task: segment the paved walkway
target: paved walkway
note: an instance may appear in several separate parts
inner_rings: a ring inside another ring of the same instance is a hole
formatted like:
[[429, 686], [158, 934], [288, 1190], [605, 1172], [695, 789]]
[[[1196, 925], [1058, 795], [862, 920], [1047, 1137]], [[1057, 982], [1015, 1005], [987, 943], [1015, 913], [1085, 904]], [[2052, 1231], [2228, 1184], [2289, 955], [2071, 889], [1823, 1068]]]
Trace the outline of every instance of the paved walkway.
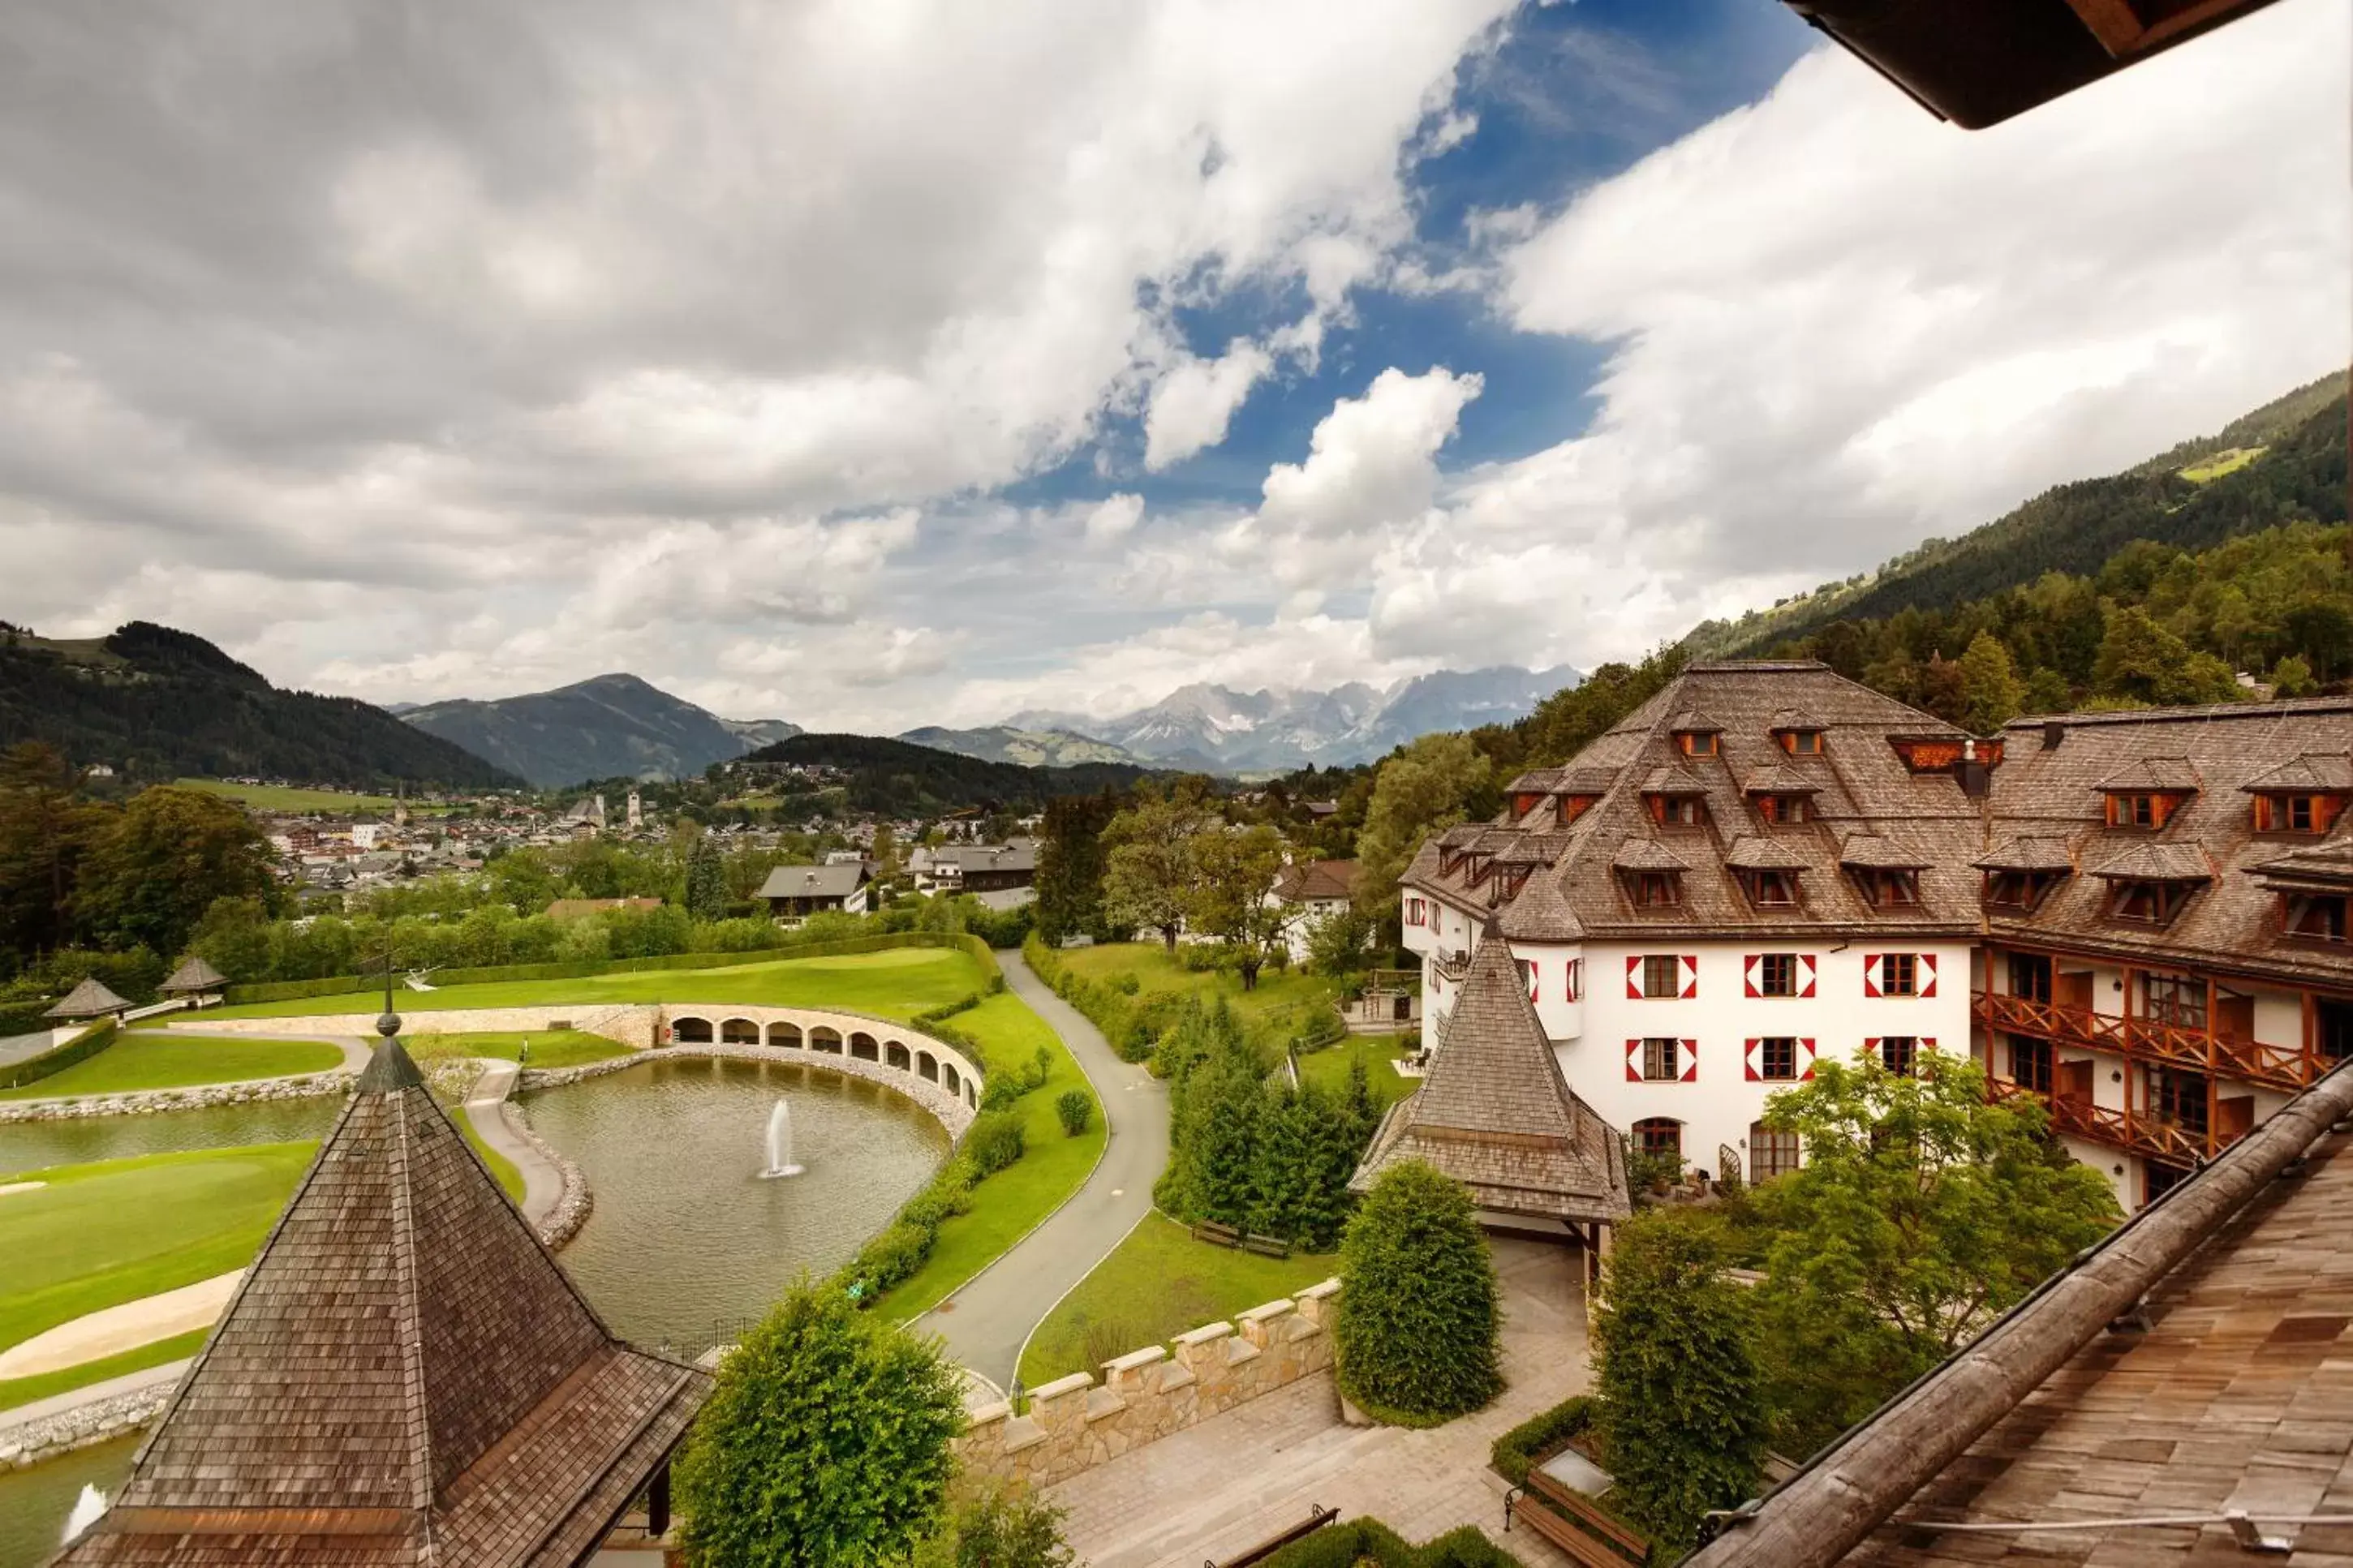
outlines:
[[1099, 1031], [1009, 951], [997, 953], [1009, 989], [1052, 1027], [1075, 1058], [1100, 1101], [1109, 1132], [1104, 1155], [1088, 1181], [1060, 1209], [976, 1277], [916, 1321], [921, 1329], [944, 1336], [952, 1356], [1001, 1388], [1011, 1383], [1026, 1338], [1060, 1301], [1152, 1208], [1152, 1186], [1166, 1165], [1170, 1149], [1166, 1089], [1139, 1065], [1123, 1062]]
[[1507, 1428], [1589, 1386], [1578, 1253], [1547, 1243], [1498, 1239], [1493, 1249], [1504, 1292], [1506, 1393], [1489, 1409], [1429, 1431], [1344, 1426], [1329, 1373], [1303, 1381], [1047, 1489], [1045, 1497], [1070, 1510], [1065, 1532], [1079, 1559], [1095, 1568], [1184, 1568], [1231, 1556], [1304, 1519], [1314, 1505], [1337, 1507], [1345, 1520], [1370, 1515], [1419, 1542], [1466, 1523], [1474, 1524], [1532, 1568], [1554, 1568], [1570, 1560], [1523, 1530], [1502, 1535], [1504, 1481], [1487, 1467], [1491, 1442]]
[[0, 1381], [37, 1376], [120, 1354], [153, 1342], [211, 1327], [227, 1305], [245, 1272], [242, 1268], [171, 1290], [160, 1292], [85, 1314], [19, 1342], [0, 1353]]
[[521, 1068], [512, 1061], [493, 1061], [477, 1080], [464, 1105], [465, 1113], [483, 1143], [514, 1163], [523, 1179], [524, 1192], [521, 1206], [525, 1218], [535, 1227], [543, 1226], [555, 1210], [563, 1196], [564, 1180], [561, 1171], [529, 1142], [513, 1132], [501, 1109], [513, 1089]]
[[124, 1394], [159, 1385], [166, 1387], [177, 1382], [195, 1359], [185, 1358], [95, 1383], [55, 1395], [0, 1410], [0, 1434]]

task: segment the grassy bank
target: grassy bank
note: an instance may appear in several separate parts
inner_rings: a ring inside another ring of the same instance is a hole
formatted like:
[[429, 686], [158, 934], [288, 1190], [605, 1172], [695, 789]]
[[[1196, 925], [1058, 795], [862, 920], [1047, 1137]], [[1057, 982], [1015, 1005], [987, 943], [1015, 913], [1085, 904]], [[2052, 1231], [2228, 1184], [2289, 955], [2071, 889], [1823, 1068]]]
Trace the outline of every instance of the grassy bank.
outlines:
[[[350, 814], [389, 814], [400, 804], [395, 797], [377, 795], [361, 795], [332, 790], [280, 785], [235, 784], [215, 779], [185, 777], [175, 780], [177, 786], [232, 798], [258, 810], [286, 812], [315, 812]], [[408, 807], [414, 815], [447, 815], [450, 806], [411, 801]]]
[[1087, 1081], [1058, 1035], [1010, 993], [993, 995], [951, 1019], [955, 1027], [976, 1037], [992, 1060], [1009, 1065], [1027, 1063], [1042, 1046], [1052, 1063], [1045, 1083], [1015, 1103], [1024, 1123], [1026, 1151], [1021, 1159], [972, 1188], [972, 1210], [944, 1221], [924, 1265], [884, 1298], [879, 1310], [895, 1320], [912, 1319], [945, 1298], [1040, 1222], [1082, 1184], [1103, 1152], [1106, 1133], [1100, 1108], [1080, 1137], [1066, 1136], [1054, 1111], [1054, 1100], [1068, 1089], [1088, 1088]]
[[1298, 1062], [1303, 1082], [1317, 1084], [1335, 1092], [1345, 1092], [1353, 1062], [1362, 1059], [1366, 1068], [1366, 1079], [1376, 1102], [1383, 1109], [1409, 1093], [1420, 1081], [1401, 1077], [1393, 1065], [1403, 1057], [1394, 1037], [1352, 1036], [1326, 1047], [1302, 1053]]
[[[638, 971], [566, 979], [512, 981], [447, 986], [426, 992], [397, 989], [395, 1004], [406, 1017], [462, 1008], [549, 1007], [560, 1017], [562, 1008], [627, 1003], [729, 1003], [841, 1009], [905, 1021], [986, 989], [987, 979], [976, 959], [952, 948], [907, 948], [845, 956], [801, 958], [713, 968]], [[206, 1017], [283, 1017], [381, 1011], [382, 992], [359, 991], [227, 1007], [207, 1013]]]
[[209, 1330], [199, 1330], [153, 1342], [120, 1353], [33, 1377], [0, 1380], [0, 1412], [95, 1384], [195, 1355], [202, 1346]]
[[1262, 971], [1255, 989], [1244, 991], [1239, 974], [1224, 970], [1187, 970], [1158, 942], [1127, 942], [1058, 951], [1056, 956], [1069, 971], [1091, 980], [1109, 980], [1126, 973], [1135, 977], [1139, 993], [1164, 992], [1200, 995], [1205, 1001], [1221, 995], [1238, 1015], [1250, 1021], [1280, 1020], [1295, 1012], [1329, 1007], [1335, 996], [1324, 978], [1293, 971]]
[[1099, 1373], [1099, 1363], [1286, 1296], [1335, 1274], [1336, 1256], [1302, 1255], [1279, 1260], [1194, 1240], [1187, 1226], [1155, 1211], [1038, 1326], [1019, 1363], [1019, 1376], [1031, 1387], [1079, 1370]]
[[0, 1100], [85, 1096], [181, 1088], [290, 1076], [327, 1070], [340, 1064], [343, 1053], [334, 1045], [307, 1041], [186, 1038], [151, 1031], [121, 1033], [108, 1048], [63, 1070], [15, 1089], [0, 1090]]
[[519, 1061], [522, 1043], [529, 1041], [531, 1068], [547, 1070], [586, 1065], [633, 1054], [629, 1048], [603, 1037], [575, 1030], [543, 1030], [529, 1032], [420, 1033], [404, 1036], [404, 1047], [420, 1066], [448, 1059], [471, 1058]]

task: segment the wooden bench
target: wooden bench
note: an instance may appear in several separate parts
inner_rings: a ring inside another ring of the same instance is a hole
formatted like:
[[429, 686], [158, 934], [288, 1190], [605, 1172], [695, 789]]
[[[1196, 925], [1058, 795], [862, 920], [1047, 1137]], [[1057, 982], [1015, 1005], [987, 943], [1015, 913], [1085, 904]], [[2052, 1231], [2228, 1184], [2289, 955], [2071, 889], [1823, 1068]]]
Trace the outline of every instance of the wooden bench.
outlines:
[[1250, 1568], [1293, 1542], [1314, 1533], [1339, 1518], [1338, 1509], [1313, 1506], [1305, 1521], [1260, 1542], [1240, 1554], [1223, 1561], [1205, 1560], [1205, 1568]]
[[[1622, 1568], [1648, 1562], [1649, 1543], [1646, 1539], [1539, 1469], [1530, 1468], [1525, 1485], [1507, 1491], [1504, 1504], [1506, 1534], [1517, 1520], [1588, 1568]], [[1540, 1500], [1530, 1507], [1529, 1497]]]
[[1241, 1249], [1247, 1252], [1275, 1258], [1288, 1258], [1293, 1251], [1290, 1244], [1278, 1238], [1252, 1233], [1243, 1237], [1240, 1244]]
[[1191, 1233], [1194, 1238], [1229, 1247], [1237, 1247], [1241, 1245], [1242, 1233], [1235, 1227], [1213, 1221], [1204, 1220], [1193, 1223]]

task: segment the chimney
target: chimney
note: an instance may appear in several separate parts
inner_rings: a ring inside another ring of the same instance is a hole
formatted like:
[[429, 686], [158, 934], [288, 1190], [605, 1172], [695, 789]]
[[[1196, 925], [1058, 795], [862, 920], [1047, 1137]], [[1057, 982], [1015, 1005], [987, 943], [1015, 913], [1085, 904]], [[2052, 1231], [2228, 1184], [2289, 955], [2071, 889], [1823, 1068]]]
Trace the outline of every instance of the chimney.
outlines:
[[1978, 758], [1976, 740], [1965, 738], [1962, 756], [1954, 765], [1954, 773], [1965, 797], [1972, 799], [1981, 798], [1988, 793], [1991, 768]]
[[2043, 726], [2042, 750], [2059, 749], [2066, 733], [2064, 722], [2055, 720], [2048, 720]]

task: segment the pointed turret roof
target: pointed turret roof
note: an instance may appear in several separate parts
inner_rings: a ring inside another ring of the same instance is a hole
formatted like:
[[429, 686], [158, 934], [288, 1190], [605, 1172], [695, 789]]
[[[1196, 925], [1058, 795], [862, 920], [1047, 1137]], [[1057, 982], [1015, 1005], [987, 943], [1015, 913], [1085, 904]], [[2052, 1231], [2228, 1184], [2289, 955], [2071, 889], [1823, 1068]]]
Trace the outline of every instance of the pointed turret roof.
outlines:
[[1583, 1222], [1621, 1219], [1630, 1209], [1620, 1142], [1616, 1132], [1568, 1089], [1506, 942], [1492, 920], [1473, 953], [1461, 994], [1421, 1086], [1388, 1111], [1350, 1185], [1362, 1192], [1391, 1163], [1420, 1159], [1467, 1185], [1482, 1209]]
[[132, 1005], [117, 994], [93, 976], [85, 978], [62, 999], [47, 1009], [45, 1016], [69, 1020], [92, 1018], [128, 1010]]
[[193, 956], [182, 963], [163, 984], [159, 989], [165, 994], [210, 990], [226, 985], [228, 980], [201, 956]]
[[146, 1440], [111, 1510], [57, 1560], [58, 1568], [174, 1563], [216, 1568], [569, 1568], [585, 1561], [680, 1441], [711, 1386], [705, 1373], [623, 1346], [586, 1305], [435, 1100], [397, 1038], [387, 1036], [206, 1344]]

